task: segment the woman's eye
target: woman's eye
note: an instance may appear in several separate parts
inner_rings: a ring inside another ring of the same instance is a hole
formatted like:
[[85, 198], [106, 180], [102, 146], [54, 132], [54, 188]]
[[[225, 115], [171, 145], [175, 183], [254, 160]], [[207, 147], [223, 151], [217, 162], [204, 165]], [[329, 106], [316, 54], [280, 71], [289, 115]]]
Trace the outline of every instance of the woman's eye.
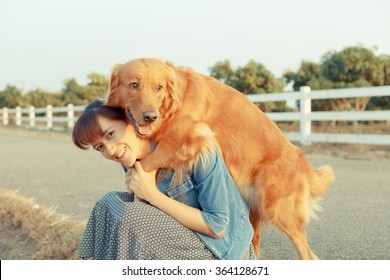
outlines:
[[137, 89], [139, 85], [137, 84], [139, 83], [131, 83], [130, 86], [131, 88], [136, 89]]
[[103, 149], [103, 145], [100, 145], [96, 147], [95, 150], [99, 151], [99, 152]]
[[109, 138], [110, 138], [114, 135], [114, 131], [112, 131], [108, 133], [107, 136]]
[[162, 85], [158, 85], [156, 88], [157, 91], [161, 91], [163, 88], [163, 86]]

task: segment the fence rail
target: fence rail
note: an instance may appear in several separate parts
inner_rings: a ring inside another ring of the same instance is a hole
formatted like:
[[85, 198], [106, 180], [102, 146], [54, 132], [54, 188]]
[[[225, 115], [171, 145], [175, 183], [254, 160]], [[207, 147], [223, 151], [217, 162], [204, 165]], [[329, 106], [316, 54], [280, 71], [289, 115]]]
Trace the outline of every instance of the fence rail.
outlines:
[[[354, 88], [346, 89], [320, 90], [311, 91], [310, 87], [302, 87], [300, 92], [247, 95], [250, 100], [255, 103], [273, 102], [278, 101], [300, 101], [300, 108], [298, 112], [290, 112], [266, 113], [274, 121], [300, 121], [300, 133], [285, 133], [288, 138], [292, 141], [298, 141], [303, 145], [308, 145], [312, 142], [346, 143], [365, 144], [379, 144], [390, 145], [390, 135], [362, 134], [335, 134], [311, 133], [312, 121], [390, 121], [390, 111], [353, 111], [331, 112], [311, 112], [311, 100], [330, 99], [349, 98], [390, 96], [390, 86], [385, 86], [381, 87]], [[43, 108], [4, 108], [0, 109], [0, 123], [6, 126], [13, 122], [16, 126], [46, 130], [71, 130], [77, 118], [77, 114], [83, 111], [86, 106], [74, 106], [70, 104], [65, 107], [53, 107], [49, 105]]]

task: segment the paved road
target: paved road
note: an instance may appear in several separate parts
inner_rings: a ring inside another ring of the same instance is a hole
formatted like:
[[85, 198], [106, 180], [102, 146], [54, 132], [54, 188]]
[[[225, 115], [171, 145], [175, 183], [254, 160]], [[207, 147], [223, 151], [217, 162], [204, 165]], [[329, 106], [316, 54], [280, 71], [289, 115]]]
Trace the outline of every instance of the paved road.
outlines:
[[[120, 166], [104, 159], [94, 150], [80, 151], [74, 146], [69, 137], [49, 137], [45, 135], [36, 135], [0, 129], [0, 187], [19, 190], [22, 195], [35, 198], [38, 203], [47, 206], [58, 205], [58, 211], [70, 215], [78, 219], [87, 219], [95, 201], [106, 192], [113, 190], [124, 190], [123, 178], [124, 174]], [[347, 160], [338, 158], [316, 157], [308, 156], [310, 162], [315, 166], [328, 163], [334, 167], [337, 179], [321, 203], [323, 210], [319, 215], [319, 221], [313, 220], [308, 228], [310, 243], [314, 252], [322, 259], [390, 259], [390, 161]], [[297, 259], [297, 255], [287, 236], [272, 228], [265, 228], [262, 237], [262, 255], [264, 259]]]

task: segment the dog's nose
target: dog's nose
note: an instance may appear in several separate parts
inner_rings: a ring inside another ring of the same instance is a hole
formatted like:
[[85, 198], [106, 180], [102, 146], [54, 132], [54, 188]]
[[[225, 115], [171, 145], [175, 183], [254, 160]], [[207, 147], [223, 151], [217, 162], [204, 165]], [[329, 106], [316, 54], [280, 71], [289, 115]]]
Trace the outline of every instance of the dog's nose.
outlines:
[[156, 121], [157, 117], [158, 117], [158, 113], [155, 111], [146, 111], [144, 112], [143, 113], [143, 118], [146, 123], [154, 123], [152, 122]]

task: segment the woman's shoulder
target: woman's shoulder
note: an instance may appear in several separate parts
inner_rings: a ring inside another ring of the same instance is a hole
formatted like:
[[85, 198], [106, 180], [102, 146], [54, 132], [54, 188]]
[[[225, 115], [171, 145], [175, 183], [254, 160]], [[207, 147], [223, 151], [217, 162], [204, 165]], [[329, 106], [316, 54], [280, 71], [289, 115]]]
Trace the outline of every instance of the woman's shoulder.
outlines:
[[218, 166], [222, 164], [223, 164], [223, 160], [219, 150], [217, 146], [215, 146], [207, 150], [207, 152], [204, 152], [197, 158], [195, 166], [193, 172], [192, 176], [193, 178], [196, 182], [200, 182], [204, 180], [209, 176], [213, 174], [216, 170], [219, 170]]

